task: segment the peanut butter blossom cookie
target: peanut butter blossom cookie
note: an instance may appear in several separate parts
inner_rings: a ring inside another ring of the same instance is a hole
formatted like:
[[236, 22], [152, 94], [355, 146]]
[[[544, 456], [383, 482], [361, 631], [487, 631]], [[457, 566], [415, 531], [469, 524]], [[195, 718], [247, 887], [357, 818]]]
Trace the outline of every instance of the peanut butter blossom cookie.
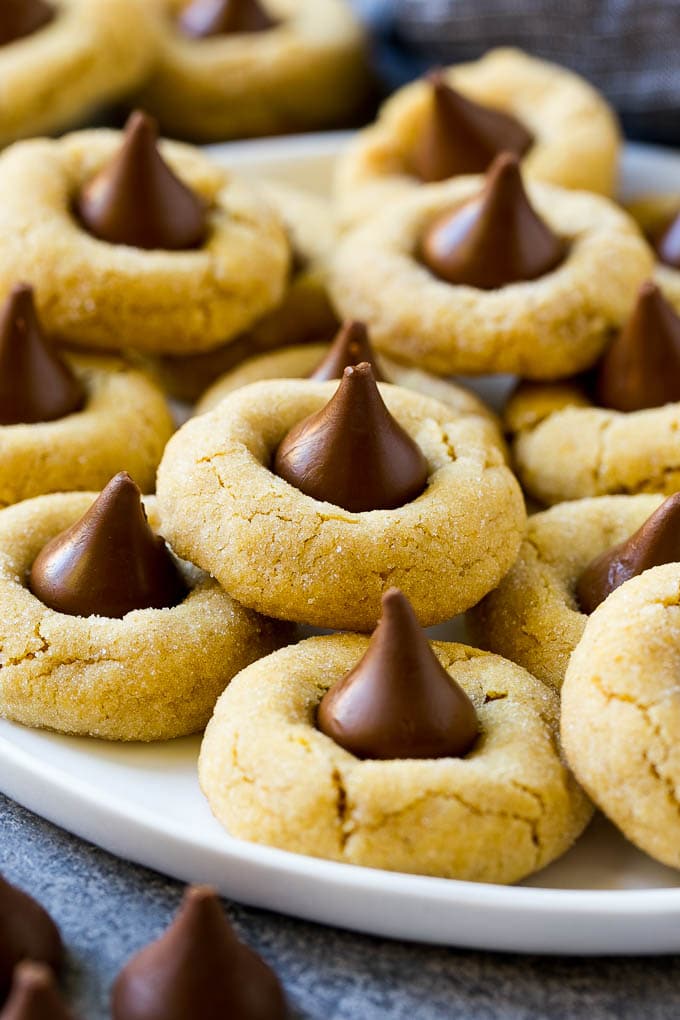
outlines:
[[79, 493], [44, 496], [0, 512], [0, 641], [3, 650], [0, 715], [26, 725], [117, 740], [164, 740], [200, 730], [209, 718], [216, 698], [235, 672], [278, 645], [275, 626], [238, 605], [211, 580], [173, 556], [161, 538], [150, 529], [137, 486], [122, 472], [98, 495]]
[[36, 314], [31, 287], [17, 284], [0, 312], [0, 504], [5, 506], [33, 496], [56, 491], [91, 489], [105, 484], [115, 472], [124, 467], [146, 492], [154, 487], [156, 470], [166, 442], [174, 430], [171, 416], [161, 393], [144, 374], [113, 358], [58, 353], [44, 334]]
[[225, 916], [217, 893], [212, 888], [196, 886], [187, 889], [177, 917], [159, 939], [143, 948], [125, 965], [113, 985], [111, 1003], [113, 1020], [188, 1020], [192, 1017], [208, 1020], [288, 1020], [289, 1016], [283, 991], [276, 975], [258, 954], [239, 940]]
[[517, 665], [462, 644], [428, 643], [404, 594], [393, 588], [384, 595], [381, 621], [371, 638], [348, 634], [310, 639], [266, 658], [239, 675], [219, 702], [204, 738], [199, 761], [200, 784], [216, 816], [232, 835], [297, 852], [370, 867], [487, 882], [514, 882], [544, 865], [567, 849], [589, 821], [591, 808], [559, 757], [556, 741], [558, 706], [556, 695]]
[[562, 737], [569, 764], [590, 796], [631, 842], [666, 865], [680, 869], [679, 753], [680, 717], [678, 678], [680, 667], [680, 562], [652, 568], [621, 585], [592, 615], [570, 661], [562, 690]]
[[564, 503], [529, 517], [527, 533], [514, 566], [496, 589], [468, 614], [472, 631], [484, 647], [516, 661], [542, 680], [559, 690], [572, 652], [581, 637], [589, 614], [621, 584], [651, 567], [680, 560], [680, 493], [665, 499], [660, 495], [612, 496]]
[[17, 277], [32, 282], [46, 329], [56, 338], [78, 346], [174, 353], [213, 349], [243, 330], [282, 299], [289, 263], [289, 246], [279, 218], [262, 199], [193, 149], [172, 143], [157, 144], [156, 124], [140, 112], [132, 115], [123, 134], [102, 130], [75, 133], [57, 141], [41, 139], [16, 144], [0, 156], [0, 228], [6, 241], [0, 252], [0, 290], [9, 288]]
[[28, 959], [48, 965], [56, 974], [61, 970], [64, 953], [60, 932], [51, 917], [39, 903], [26, 893], [9, 883], [0, 874], [0, 917], [1, 921], [0, 952], [0, 1007], [3, 1005], [10, 991], [13, 973], [22, 960]]
[[511, 152], [521, 159], [526, 176], [564, 187], [612, 195], [615, 187], [620, 137], [614, 115], [604, 100], [587, 82], [561, 67], [531, 58], [518, 50], [500, 49], [488, 52], [481, 60], [441, 70], [398, 91], [383, 105], [376, 123], [360, 132], [341, 157], [337, 177], [337, 192], [344, 219], [359, 219], [391, 198], [405, 195], [423, 183], [439, 181], [458, 175], [484, 173], [500, 152]]
[[145, 0], [3, 0], [0, 30], [0, 78], [3, 87], [0, 97], [0, 145], [5, 145], [17, 139], [66, 129], [87, 118], [100, 107], [113, 101], [140, 85], [153, 59], [153, 28]]
[[630, 312], [634, 292], [652, 268], [652, 254], [631, 218], [600, 196], [522, 180], [517, 157], [504, 153], [494, 161], [485, 178], [467, 176], [421, 188], [388, 205], [342, 239], [331, 268], [331, 294], [341, 314], [363, 318], [379, 351], [437, 374], [511, 372], [530, 378], [550, 379], [581, 371], [592, 365], [607, 344], [613, 330], [621, 326]]
[[680, 313], [680, 192], [675, 192], [642, 195], [626, 203], [627, 210], [639, 224], [653, 248], [657, 260], [653, 278], [678, 313]]
[[164, 532], [178, 553], [207, 570], [236, 599], [271, 616], [334, 628], [369, 630], [378, 619], [381, 593], [396, 582], [404, 589], [424, 624], [440, 623], [476, 602], [501, 579], [514, 560], [526, 518], [520, 491], [499, 450], [479, 424], [435, 400], [389, 384], [377, 386], [369, 364], [346, 368], [340, 383], [291, 380], [260, 382], [234, 392], [209, 413], [190, 420], [168, 444], [159, 472], [157, 490]]
[[680, 489], [680, 319], [654, 283], [646, 282], [640, 289], [635, 307], [623, 329], [616, 335], [592, 373], [581, 378], [548, 385], [521, 385], [506, 406], [506, 423], [513, 440], [513, 451], [519, 476], [527, 492], [545, 504], [610, 493], [660, 492], [669, 494]]
[[150, 7], [154, 15], [156, 56], [153, 73], [139, 97], [142, 106], [157, 115], [168, 132], [199, 141], [215, 141], [227, 138], [295, 132], [345, 123], [357, 114], [366, 96], [367, 72], [363, 33], [350, 5], [342, 0], [152, 0]]

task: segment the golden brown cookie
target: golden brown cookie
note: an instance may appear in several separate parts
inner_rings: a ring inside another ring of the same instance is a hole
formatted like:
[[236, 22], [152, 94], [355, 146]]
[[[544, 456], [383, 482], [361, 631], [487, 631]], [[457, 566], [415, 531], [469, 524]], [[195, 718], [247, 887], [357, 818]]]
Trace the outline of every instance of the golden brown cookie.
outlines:
[[413, 760], [359, 760], [319, 731], [314, 723], [317, 706], [326, 690], [350, 670], [366, 650], [368, 638], [348, 634], [313, 638], [269, 656], [239, 674], [219, 701], [204, 738], [199, 763], [200, 783], [214, 813], [231, 835], [301, 853], [364, 866], [483, 882], [513, 882], [540, 868], [565, 851], [584, 828], [591, 815], [591, 807], [560, 760], [556, 739], [559, 706], [554, 693], [515, 664], [462, 645], [436, 642], [432, 646], [442, 665], [473, 701], [482, 732], [466, 757]]
[[[619, 148], [619, 133], [615, 117], [605, 100], [586, 81], [566, 69], [528, 56], [517, 49], [493, 49], [479, 60], [445, 69], [446, 82], [477, 103], [514, 115], [531, 133], [534, 141], [522, 160], [526, 176], [563, 187], [612, 195], [615, 189]], [[389, 198], [404, 196], [419, 184], [411, 162], [413, 148], [431, 102], [430, 87], [422, 79], [399, 90], [383, 105], [376, 123], [360, 132], [349, 144], [339, 163], [336, 185], [343, 220], [353, 222], [369, 216]]]
[[581, 637], [588, 618], [581, 610], [576, 595], [577, 584], [587, 566], [600, 554], [630, 537], [662, 502], [661, 495], [621, 495], [567, 502], [529, 517], [526, 534], [515, 564], [500, 584], [469, 612], [468, 617], [475, 638], [486, 648], [519, 663], [544, 682], [559, 690], [572, 652]]
[[338, 383], [286, 380], [256, 383], [231, 394], [212, 411], [189, 421], [168, 444], [158, 475], [157, 489], [164, 532], [176, 551], [209, 571], [234, 598], [269, 615], [327, 627], [367, 630], [376, 624], [382, 592], [395, 584], [408, 595], [423, 625], [441, 622], [475, 603], [500, 580], [515, 558], [524, 526], [524, 508], [518, 486], [485, 428], [431, 398], [384, 383], [379, 390], [391, 413], [424, 454], [429, 479], [421, 495], [396, 509], [353, 513], [306, 495], [269, 469], [275, 452], [293, 425], [325, 406], [338, 389]]
[[680, 564], [675, 563], [653, 568], [621, 585], [592, 615], [570, 661], [562, 691], [562, 738], [570, 766], [593, 800], [635, 845], [668, 866], [680, 868], [680, 803], [677, 795], [680, 784], [680, 703], [678, 697], [678, 677], [680, 669]]
[[[660, 236], [673, 219], [680, 214], [680, 193], [675, 192], [653, 193], [639, 196], [625, 204], [626, 209], [639, 225], [645, 234], [652, 242]], [[680, 315], [680, 268], [676, 265], [670, 265], [659, 259], [654, 269], [653, 278], [675, 309]]]
[[154, 18], [156, 60], [153, 73], [138, 99], [143, 108], [157, 115], [169, 133], [203, 142], [242, 137], [296, 132], [342, 124], [354, 117], [364, 101], [368, 81], [363, 32], [349, 5], [341, 0], [261, 0], [260, 6], [275, 24], [263, 31], [238, 32], [195, 38], [182, 31], [177, 19], [188, 6], [188, 0], [151, 0], [149, 5]]
[[148, 250], [99, 240], [82, 227], [72, 212], [73, 195], [88, 182], [119, 152], [123, 138], [118, 131], [97, 130], [74, 133], [58, 141], [40, 139], [16, 144], [0, 156], [0, 229], [5, 240], [0, 253], [0, 295], [19, 278], [33, 284], [41, 319], [50, 336], [78, 346], [174, 353], [212, 349], [239, 333], [280, 300], [288, 271], [289, 247], [280, 219], [261, 197], [191, 147], [162, 142], [161, 153], [177, 176], [208, 205], [206, 241], [193, 251]]
[[[0, 716], [25, 725], [116, 740], [155, 740], [168, 739], [201, 730], [209, 718], [216, 699], [234, 674], [261, 655], [271, 652], [281, 640], [277, 626], [238, 605], [212, 580], [188, 564], [180, 564], [189, 592], [180, 604], [168, 609], [147, 609], [130, 612], [120, 620], [99, 616], [69, 616], [46, 607], [27, 587], [26, 576], [38, 553], [48, 541], [75, 522], [90, 507], [96, 493], [72, 493], [42, 496], [0, 511], [0, 638], [1, 652]], [[152, 525], [157, 525], [153, 499], [146, 501]]]

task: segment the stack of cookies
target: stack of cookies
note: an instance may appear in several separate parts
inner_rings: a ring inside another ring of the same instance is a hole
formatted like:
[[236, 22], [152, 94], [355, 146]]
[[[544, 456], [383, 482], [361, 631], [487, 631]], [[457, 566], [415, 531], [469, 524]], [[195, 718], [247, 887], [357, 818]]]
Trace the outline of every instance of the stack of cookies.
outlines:
[[[437, 72], [394, 96], [339, 160], [334, 204], [280, 185], [248, 185], [191, 147], [159, 140], [155, 120], [137, 111], [122, 132], [96, 130], [17, 143], [0, 156], [0, 357], [0, 441], [6, 452], [0, 477], [0, 713], [21, 724], [114, 740], [162, 740], [206, 729], [199, 761], [200, 784], [218, 820], [234, 836], [337, 861], [473, 881], [514, 883], [569, 849], [599, 804], [630, 838], [664, 862], [680, 866], [673, 734], [680, 722], [675, 659], [680, 659], [680, 417], [676, 362], [680, 355], [680, 323], [665, 278], [678, 224], [669, 221], [651, 246], [634, 219], [613, 201], [620, 142], [614, 117], [599, 95], [569, 72], [504, 49], [474, 64]], [[503, 422], [456, 378], [510, 372], [517, 378]], [[423, 629], [465, 613], [479, 646], [429, 640]], [[206, 35], [206, 4], [194, 3], [177, 14], [189, 35]], [[166, 396], [194, 403], [194, 414], [173, 436]], [[277, 29], [245, 4], [273, 46]], [[179, 54], [168, 44], [166, 74], [180, 74]], [[526, 518], [525, 498], [554, 507]]]

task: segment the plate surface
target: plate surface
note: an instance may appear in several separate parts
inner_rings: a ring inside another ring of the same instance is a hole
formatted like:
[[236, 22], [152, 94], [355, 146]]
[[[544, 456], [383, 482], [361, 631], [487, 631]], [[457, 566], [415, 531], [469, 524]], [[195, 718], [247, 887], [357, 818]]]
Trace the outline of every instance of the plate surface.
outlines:
[[[198, 737], [151, 745], [121, 745], [37, 732], [0, 721], [0, 790], [46, 818], [116, 854], [188, 881], [212, 883], [228, 896], [241, 902], [377, 935], [460, 946], [520, 952], [572, 954], [660, 953], [680, 951], [680, 873], [660, 866], [628, 843], [600, 816], [568, 854], [518, 887], [504, 887], [397, 874], [328, 862], [250, 844], [229, 837], [213, 819], [197, 784]], [[216, 158], [241, 172], [285, 179], [323, 194], [328, 188], [333, 161], [344, 138], [340, 134], [242, 143], [212, 148]], [[627, 196], [651, 190], [674, 190], [680, 177], [680, 155], [641, 146], [628, 146], [623, 160], [622, 193]], [[481, 380], [477, 388], [495, 398], [507, 386], [502, 380]], [[436, 628], [437, 636], [461, 639], [460, 627], [455, 623]]]

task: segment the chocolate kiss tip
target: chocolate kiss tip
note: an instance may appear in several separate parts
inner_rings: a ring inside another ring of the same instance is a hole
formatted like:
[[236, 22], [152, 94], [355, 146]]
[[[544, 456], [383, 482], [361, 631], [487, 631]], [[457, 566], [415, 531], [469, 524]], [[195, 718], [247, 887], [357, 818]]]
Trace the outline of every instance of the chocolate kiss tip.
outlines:
[[583, 612], [590, 615], [608, 595], [626, 581], [648, 569], [668, 563], [680, 562], [680, 493], [676, 493], [666, 499], [630, 538], [606, 551], [591, 562], [581, 575], [576, 588], [577, 599]]
[[478, 104], [449, 85], [444, 71], [436, 69], [426, 76], [432, 91], [432, 101], [411, 155], [412, 169], [422, 181], [435, 182], [457, 175], [484, 172], [499, 152], [510, 151], [521, 157], [530, 147], [534, 138], [515, 117], [501, 111]]
[[193, 38], [203, 38], [221, 35], [264, 31], [276, 27], [278, 23], [257, 0], [194, 0], [184, 10], [179, 19], [179, 27], [184, 34]]
[[8, 882], [0, 874], [0, 1005], [4, 1001], [9, 990], [14, 969], [21, 960], [28, 958], [49, 965], [55, 972], [60, 968], [63, 956], [62, 940], [58, 928], [46, 910], [28, 894]]
[[474, 706], [462, 688], [450, 677], [433, 652], [409, 602], [402, 591], [392, 588], [383, 595], [381, 619], [362, 658], [348, 674], [333, 685], [323, 698], [316, 713], [319, 730], [358, 758], [381, 759], [398, 759], [462, 757], [470, 750], [478, 735], [478, 722]]
[[674, 268], [680, 269], [680, 210], [667, 220], [653, 239], [654, 248], [661, 262]]
[[0, 425], [32, 424], [51, 421], [64, 417], [81, 409], [86, 399], [85, 389], [66, 363], [61, 359], [43, 333], [36, 314], [32, 288], [26, 284], [18, 284], [13, 288], [0, 312]]
[[0, 1014], [0, 1020], [73, 1020], [72, 1014], [64, 1004], [56, 984], [54, 975], [50, 968], [40, 963], [25, 961], [18, 964], [14, 972], [10, 995]]
[[595, 396], [600, 406], [623, 412], [632, 412], [680, 401], [680, 318], [657, 286], [650, 280], [641, 285], [633, 312], [622, 330], [609, 346], [599, 364], [595, 381]]
[[112, 244], [124, 245], [150, 250], [189, 250], [201, 246], [206, 234], [206, 208], [203, 200], [192, 192], [172, 171], [157, 148], [158, 130], [156, 121], [140, 110], [131, 114], [124, 130], [121, 146], [109, 163], [83, 187], [76, 201], [76, 211], [83, 225], [94, 237]]
[[363, 363], [345, 369], [339, 386], [330, 401], [319, 411], [295, 425], [278, 446], [274, 460], [274, 471], [290, 484], [314, 499], [333, 504], [354, 513], [383, 509], [394, 509], [411, 501], [421, 494], [427, 484], [428, 465], [419, 447], [391, 415], [381, 397], [370, 364]]
[[256, 953], [238, 940], [224, 913], [216, 892], [206, 887], [187, 889], [177, 917], [161, 937], [134, 956], [118, 975], [112, 990], [112, 1016], [114, 1020], [199, 1020], [286, 1020], [287, 1012], [284, 995], [276, 975]]
[[555, 269], [566, 256], [567, 246], [534, 211], [525, 192], [517, 157], [509, 153], [503, 153], [495, 159], [487, 174], [485, 185], [480, 195], [463, 205], [438, 216], [425, 231], [420, 241], [420, 256], [425, 265], [439, 278], [454, 285], [465, 285], [485, 290], [496, 289], [512, 283], [533, 280]]
[[55, 10], [52, 4], [41, 0], [2, 0], [0, 20], [0, 45], [4, 45], [28, 36], [50, 23], [55, 18]]
[[50, 541], [39, 553], [30, 570], [29, 585], [34, 595], [50, 608], [69, 615], [121, 618], [133, 610], [170, 608], [182, 601], [187, 591], [185, 583], [162, 538], [154, 533], [149, 526], [138, 487], [127, 473], [121, 472], [112, 479], [83, 516], [70, 527]]
[[342, 325], [335, 337], [329, 350], [315, 370], [310, 374], [309, 378], [318, 381], [328, 381], [341, 378], [346, 368], [363, 363], [370, 364], [376, 382], [385, 381], [378, 368], [366, 325], [362, 322], [355, 320], [350, 320]]

